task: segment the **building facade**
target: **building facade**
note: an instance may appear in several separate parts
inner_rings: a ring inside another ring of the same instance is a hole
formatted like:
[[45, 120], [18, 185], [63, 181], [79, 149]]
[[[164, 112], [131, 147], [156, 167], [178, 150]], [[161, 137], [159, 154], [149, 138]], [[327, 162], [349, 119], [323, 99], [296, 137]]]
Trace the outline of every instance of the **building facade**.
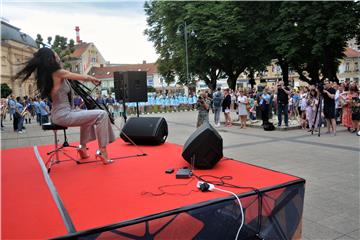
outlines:
[[101, 67], [94, 67], [90, 70], [89, 74], [101, 80], [101, 91], [107, 91], [108, 93], [113, 92], [114, 86], [114, 72], [119, 71], [147, 71], [147, 86], [153, 87], [157, 89], [164, 88], [164, 83], [162, 79], [161, 75], [159, 75], [157, 71], [157, 67], [155, 63], [146, 63], [145, 61], [141, 64], [123, 64]]
[[29, 79], [24, 82], [20, 80], [15, 80], [13, 79], [15, 75], [20, 69], [27, 60], [33, 56], [33, 55], [38, 49], [37, 45], [33, 38], [26, 34], [21, 32], [20, 29], [4, 21], [1, 21], [1, 83], [5, 83], [11, 88], [13, 92], [12, 94], [16, 96], [28, 96], [33, 97], [37, 94], [36, 89], [36, 85], [35, 80], [33, 74]]
[[69, 62], [71, 65], [70, 71], [82, 74], [88, 74], [91, 68], [104, 66], [106, 63], [105, 59], [97, 48], [94, 43], [81, 43], [74, 46], [75, 48], [74, 52], [71, 54]]
[[342, 59], [338, 72], [338, 77], [340, 82], [344, 82], [346, 80], [355, 81], [359, 83], [360, 79], [360, 52], [350, 47], [346, 49], [344, 59]]

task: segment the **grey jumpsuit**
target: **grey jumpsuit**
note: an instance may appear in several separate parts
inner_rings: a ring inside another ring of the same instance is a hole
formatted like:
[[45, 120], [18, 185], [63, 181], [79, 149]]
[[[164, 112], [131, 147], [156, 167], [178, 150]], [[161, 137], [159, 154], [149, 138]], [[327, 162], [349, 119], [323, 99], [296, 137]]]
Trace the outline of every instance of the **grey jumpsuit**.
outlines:
[[51, 119], [53, 123], [62, 126], [71, 127], [80, 126], [80, 144], [84, 145], [89, 142], [96, 139], [97, 134], [98, 144], [100, 148], [106, 147], [110, 143], [115, 141], [115, 137], [108, 114], [103, 110], [77, 110], [73, 109], [69, 101], [72, 103], [72, 89], [68, 80], [63, 80], [61, 85], [58, 91], [53, 95], [52, 102]]

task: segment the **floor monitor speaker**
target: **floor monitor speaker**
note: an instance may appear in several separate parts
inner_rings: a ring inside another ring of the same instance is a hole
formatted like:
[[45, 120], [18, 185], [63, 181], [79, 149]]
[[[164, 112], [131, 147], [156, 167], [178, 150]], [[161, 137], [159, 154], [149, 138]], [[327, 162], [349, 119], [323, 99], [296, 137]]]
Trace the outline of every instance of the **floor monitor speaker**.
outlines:
[[213, 168], [216, 164], [223, 156], [223, 140], [219, 133], [208, 123], [204, 123], [189, 137], [184, 146], [182, 154], [183, 158], [195, 168], [198, 169], [209, 169]]
[[126, 142], [130, 142], [127, 136], [136, 144], [143, 145], [157, 145], [161, 144], [165, 142], [168, 135], [168, 126], [165, 118], [161, 117], [133, 117], [128, 119], [121, 132], [120, 137]]

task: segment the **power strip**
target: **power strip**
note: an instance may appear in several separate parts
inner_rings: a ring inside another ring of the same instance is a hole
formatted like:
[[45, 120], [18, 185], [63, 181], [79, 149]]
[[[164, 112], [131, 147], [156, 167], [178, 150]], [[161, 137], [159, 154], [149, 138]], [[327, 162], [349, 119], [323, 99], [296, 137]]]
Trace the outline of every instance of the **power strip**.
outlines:
[[192, 171], [190, 169], [186, 168], [183, 168], [179, 169], [176, 173], [176, 179], [186, 179], [191, 177], [192, 175]]

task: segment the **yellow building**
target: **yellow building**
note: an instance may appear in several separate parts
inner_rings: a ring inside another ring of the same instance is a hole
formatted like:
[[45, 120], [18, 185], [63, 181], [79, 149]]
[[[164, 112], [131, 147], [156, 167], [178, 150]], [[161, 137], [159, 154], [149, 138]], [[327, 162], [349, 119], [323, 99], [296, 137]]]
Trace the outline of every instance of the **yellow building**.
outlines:
[[94, 43], [85, 43], [81, 42], [80, 44], [75, 45], [75, 49], [73, 53], [71, 54], [69, 62], [71, 64], [71, 68], [70, 71], [82, 74], [88, 74], [91, 68], [94, 67], [100, 67], [105, 66], [106, 62], [104, 58], [100, 52], [96, 47]]
[[359, 83], [360, 79], [360, 52], [355, 50], [351, 48], [347, 48], [345, 52], [344, 51], [345, 55], [344, 60], [343, 58], [339, 67], [338, 76], [340, 82], [344, 82], [346, 80], [355, 81]]
[[15, 27], [4, 21], [1, 21], [1, 83], [5, 83], [13, 90], [13, 95], [18, 96], [27, 96], [34, 97], [36, 94], [36, 85], [34, 77], [32, 76], [24, 82], [20, 80], [14, 80], [13, 78], [17, 72], [28, 59], [32, 57], [37, 50], [37, 45], [33, 38], [26, 34], [21, 32], [19, 28]]

